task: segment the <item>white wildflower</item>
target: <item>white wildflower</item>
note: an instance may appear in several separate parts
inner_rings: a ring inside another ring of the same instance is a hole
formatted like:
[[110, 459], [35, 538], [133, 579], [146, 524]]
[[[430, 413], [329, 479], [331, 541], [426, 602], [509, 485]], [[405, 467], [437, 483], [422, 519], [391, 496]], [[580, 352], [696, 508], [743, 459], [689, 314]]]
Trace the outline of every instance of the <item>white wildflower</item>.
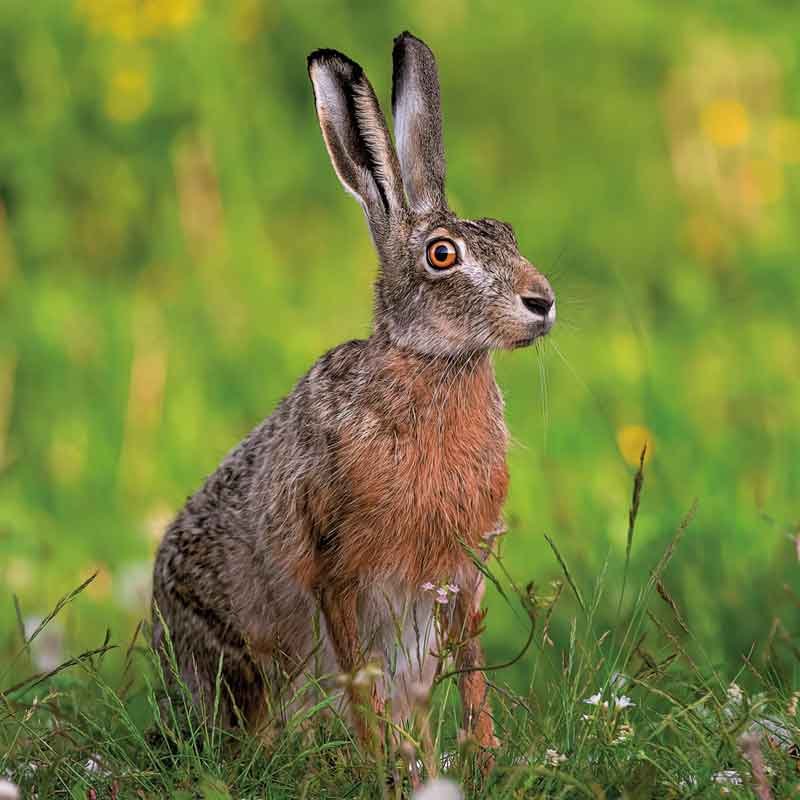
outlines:
[[[743, 780], [737, 771], [732, 769], [727, 769], [715, 773], [712, 777], [712, 781], [724, 787], [743, 785]], [[722, 788], [723, 793], [729, 793], [730, 789]]]
[[743, 702], [744, 694], [740, 686], [734, 682], [731, 682], [727, 689], [727, 697], [729, 702], [734, 704], [739, 705]]
[[438, 585], [429, 581], [422, 584], [421, 587], [424, 591], [435, 592], [436, 595], [434, 599], [436, 602], [443, 605], [449, 602], [450, 595], [454, 596], [461, 590], [458, 585], [450, 583]]
[[[609, 709], [610, 705], [616, 711], [622, 711], [636, 705], [627, 695], [616, 696], [611, 694], [611, 701], [602, 701], [602, 692], [598, 692], [583, 700], [585, 704], [596, 706], [599, 708]], [[588, 715], [583, 715], [580, 719], [589, 719]]]
[[88, 759], [84, 765], [84, 768], [86, 772], [97, 774], [108, 777], [111, 773], [101, 765], [98, 755], [93, 755]]
[[20, 794], [18, 786], [10, 781], [0, 778], [0, 800], [20, 800]]
[[798, 709], [798, 703], [800, 700], [800, 692], [796, 691], [792, 693], [790, 701], [787, 708], [787, 714], [790, 716], [796, 716]]
[[726, 691], [727, 699], [722, 709], [723, 713], [727, 718], [732, 720], [740, 714], [742, 703], [744, 699], [744, 692], [735, 682], [731, 682]]
[[617, 730], [617, 734], [611, 743], [615, 745], [623, 743], [632, 737], [634, 733], [634, 729], [632, 725], [624, 722]]
[[451, 780], [444, 778], [436, 778], [427, 782], [413, 794], [412, 800], [463, 800], [463, 793], [457, 784]]
[[556, 768], [562, 763], [566, 761], [567, 759], [566, 755], [559, 753], [556, 749], [548, 748], [545, 752], [544, 762], [548, 766]]

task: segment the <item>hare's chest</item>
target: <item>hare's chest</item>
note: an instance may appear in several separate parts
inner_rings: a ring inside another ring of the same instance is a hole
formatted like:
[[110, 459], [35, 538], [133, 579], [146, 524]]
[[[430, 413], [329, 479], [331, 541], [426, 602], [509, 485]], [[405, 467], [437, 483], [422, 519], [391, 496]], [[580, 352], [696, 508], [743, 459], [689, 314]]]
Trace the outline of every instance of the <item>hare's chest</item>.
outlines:
[[506, 460], [506, 428], [494, 397], [488, 396], [483, 404], [465, 405], [464, 401], [425, 409], [426, 413], [409, 414], [383, 419], [382, 425], [357, 441], [350, 442], [343, 461], [346, 478], [349, 514], [344, 526], [355, 534], [347, 539], [358, 543], [370, 566], [382, 572], [403, 572], [410, 581], [443, 579], [454, 573], [464, 557], [462, 542], [476, 546], [483, 536], [496, 528], [508, 487]]
[[405, 498], [421, 517], [429, 517], [441, 525], [449, 525], [464, 535], [475, 527], [483, 528], [488, 520], [496, 521], [505, 498], [508, 480], [506, 465], [506, 432], [501, 422], [483, 413], [472, 418], [435, 418], [416, 424], [405, 438], [399, 439], [396, 448], [395, 479], [408, 487]]

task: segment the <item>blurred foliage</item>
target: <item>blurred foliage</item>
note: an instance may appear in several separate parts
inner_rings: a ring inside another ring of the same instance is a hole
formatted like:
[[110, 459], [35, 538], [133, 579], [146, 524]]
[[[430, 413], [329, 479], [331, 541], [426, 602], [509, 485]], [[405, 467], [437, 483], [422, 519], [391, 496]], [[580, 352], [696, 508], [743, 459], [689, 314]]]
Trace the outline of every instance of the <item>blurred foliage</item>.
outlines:
[[[607, 560], [610, 586], [622, 583], [631, 479], [644, 441], [649, 442], [645, 486], [630, 571], [644, 577], [695, 496], [700, 510], [665, 580], [707, 655], [736, 669], [753, 641], [795, 628], [798, 567], [794, 539], [800, 535], [800, 269], [800, 45], [792, 3], [616, 1], [604, 6], [481, 2], [277, 3], [258, 0], [5, 0], [0, 6], [0, 604], [0, 635], [14, 636], [14, 592], [25, 614], [39, 614], [95, 569], [101, 572], [65, 620], [71, 642], [95, 642], [107, 624], [121, 640], [144, 612], [151, 555], [169, 517], [234, 444], [271, 409], [321, 353], [343, 340], [368, 334], [375, 260], [360, 210], [337, 183], [320, 140], [304, 58], [316, 46], [338, 47], [362, 63], [388, 107], [392, 37], [407, 27], [430, 42], [440, 62], [451, 202], [465, 216], [493, 215], [514, 224], [524, 253], [554, 279], [561, 321], [545, 348], [496, 357], [514, 443], [505, 553], [515, 578], [545, 583], [559, 572], [542, 534], [551, 535], [579, 581], [589, 582]], [[524, 634], [497, 596], [491, 599], [487, 639], [491, 661], [514, 654]], [[599, 619], [613, 622], [619, 597], [605, 596]], [[568, 637], [565, 614], [549, 631], [558, 646]]]

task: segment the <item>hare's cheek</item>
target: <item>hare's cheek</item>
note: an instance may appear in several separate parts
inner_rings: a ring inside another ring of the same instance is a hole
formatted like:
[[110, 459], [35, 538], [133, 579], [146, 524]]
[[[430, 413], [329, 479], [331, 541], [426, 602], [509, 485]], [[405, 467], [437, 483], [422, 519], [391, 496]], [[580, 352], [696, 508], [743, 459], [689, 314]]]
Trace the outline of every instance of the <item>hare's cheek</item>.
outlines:
[[461, 342], [465, 337], [465, 328], [462, 322], [454, 315], [440, 315], [436, 320], [434, 326], [434, 335], [440, 342], [445, 343], [453, 344]]

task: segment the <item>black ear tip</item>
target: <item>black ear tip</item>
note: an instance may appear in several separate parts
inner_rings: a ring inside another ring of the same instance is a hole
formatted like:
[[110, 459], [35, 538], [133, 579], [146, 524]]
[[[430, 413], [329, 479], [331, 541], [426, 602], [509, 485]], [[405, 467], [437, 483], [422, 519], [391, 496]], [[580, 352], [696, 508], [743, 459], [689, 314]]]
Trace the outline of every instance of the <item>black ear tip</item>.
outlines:
[[407, 30], [405, 30], [395, 38], [393, 43], [395, 49], [408, 44], [417, 44], [421, 45], [427, 49], [429, 49], [426, 43]]
[[309, 54], [307, 58], [307, 65], [309, 73], [314, 65], [328, 66], [347, 76], [349, 79], [354, 80], [361, 76], [363, 71], [360, 65], [339, 51], [327, 48], [320, 48]]

